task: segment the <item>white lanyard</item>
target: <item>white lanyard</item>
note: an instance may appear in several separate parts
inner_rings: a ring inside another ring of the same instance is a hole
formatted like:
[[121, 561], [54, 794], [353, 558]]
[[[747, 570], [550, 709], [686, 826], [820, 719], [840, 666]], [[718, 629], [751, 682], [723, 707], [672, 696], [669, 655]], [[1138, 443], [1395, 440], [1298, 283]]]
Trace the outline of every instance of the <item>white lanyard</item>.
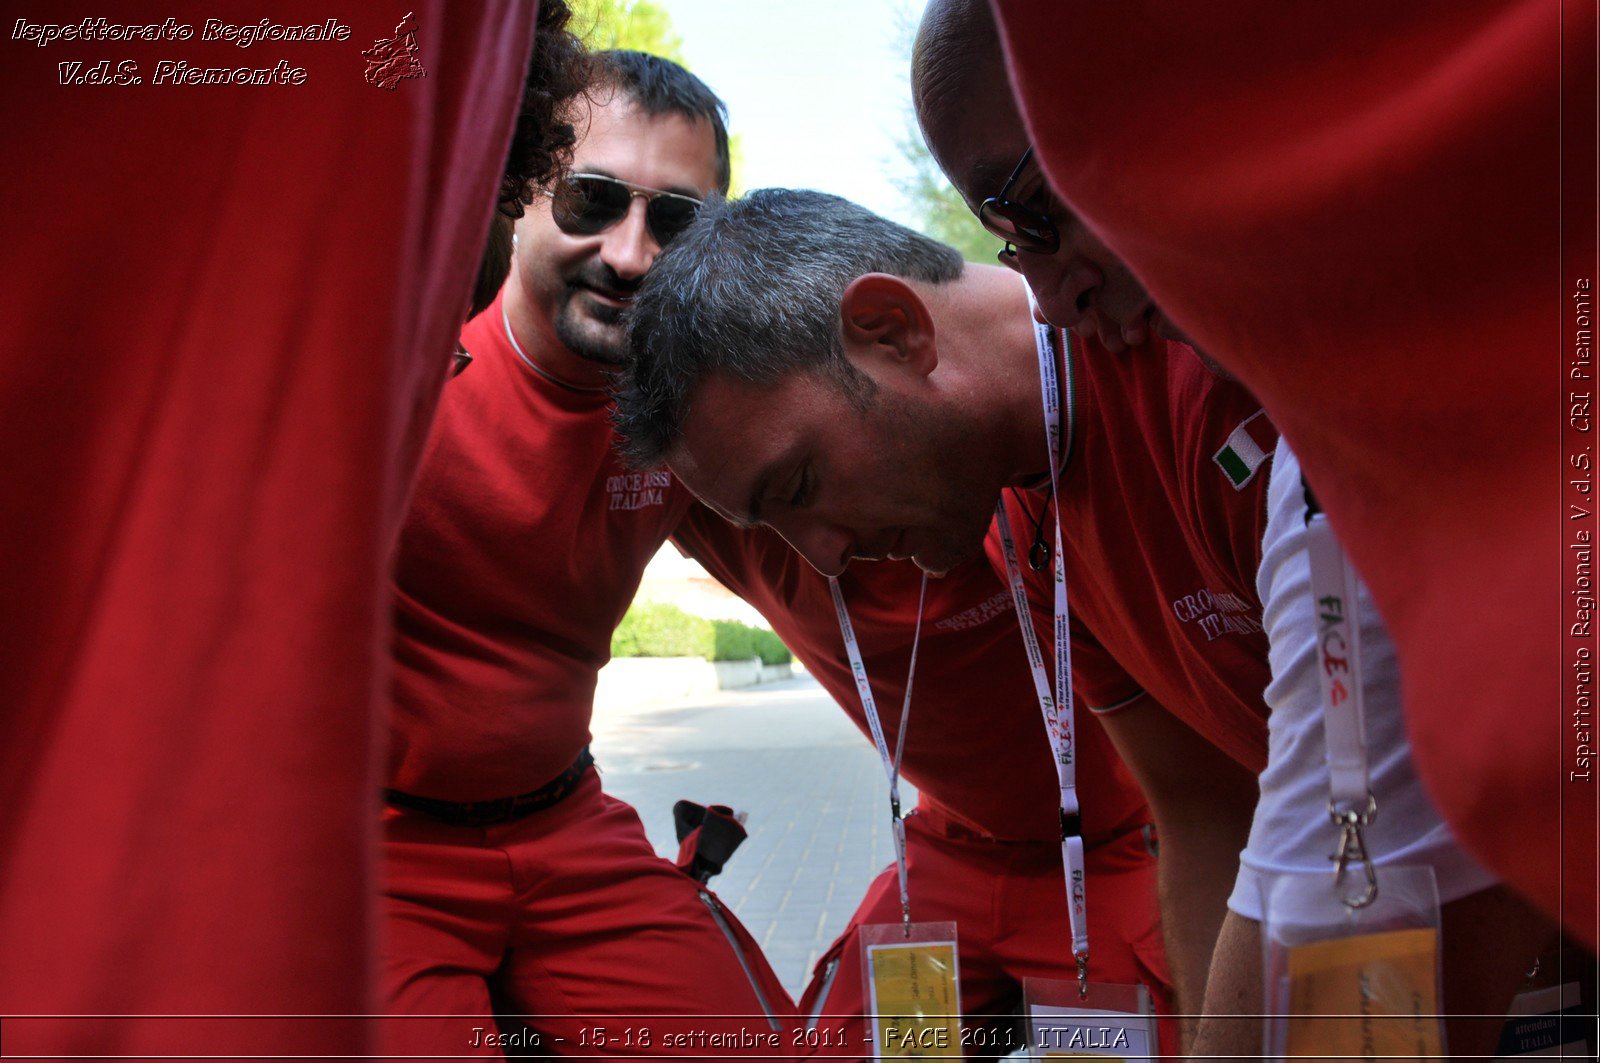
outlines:
[[873, 739], [888, 779], [894, 843], [903, 922], [909, 929], [910, 909], [905, 834], [898, 787], [898, 782], [908, 720], [928, 575], [924, 571], [919, 594], [917, 616], [895, 749], [891, 757], [862, 656], [837, 579], [829, 576], [829, 584], [848, 658]]
[[1365, 731], [1365, 714], [1360, 645], [1358, 583], [1328, 522], [1306, 486], [1307, 518], [1306, 536], [1317, 637], [1317, 672], [1321, 686], [1330, 788], [1329, 814], [1341, 833], [1335, 871], [1335, 885], [1338, 890], [1350, 862], [1360, 861], [1365, 866], [1366, 888], [1354, 897], [1341, 893], [1341, 900], [1351, 908], [1367, 907], [1377, 896], [1376, 874], [1361, 831], [1376, 816], [1377, 806], [1370, 787]]
[[1086, 876], [1076, 779], [1075, 737], [1070, 640], [1070, 612], [1062, 558], [1058, 460], [1062, 450], [1062, 412], [1059, 399], [1054, 343], [1055, 330], [1050, 325], [1035, 324], [1055, 521], [1053, 562], [1055, 663], [1054, 695], [1032, 621], [1017, 553], [1002, 499], [996, 506], [997, 520], [1014, 608], [1017, 615], [1058, 776], [1062, 856], [1068, 895], [1068, 914], [1081, 993], [1086, 993], [1089, 946], [1085, 892]]

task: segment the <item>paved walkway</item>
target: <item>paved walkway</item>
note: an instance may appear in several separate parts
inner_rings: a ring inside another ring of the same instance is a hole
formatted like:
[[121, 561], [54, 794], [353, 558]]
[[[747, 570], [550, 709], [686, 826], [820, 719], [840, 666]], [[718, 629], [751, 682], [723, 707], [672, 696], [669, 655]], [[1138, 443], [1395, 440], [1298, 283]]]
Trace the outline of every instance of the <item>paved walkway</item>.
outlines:
[[[677, 799], [728, 805], [749, 812], [749, 838], [712, 885], [761, 944], [778, 975], [797, 999], [818, 959], [844, 927], [872, 878], [893, 860], [886, 782], [874, 747], [811, 678], [803, 677], [746, 690], [720, 693], [692, 703], [596, 707], [593, 750], [608, 792], [636, 806], [656, 850], [671, 858], [677, 851], [671, 809]], [[904, 786], [903, 806], [914, 805], [914, 791]]]

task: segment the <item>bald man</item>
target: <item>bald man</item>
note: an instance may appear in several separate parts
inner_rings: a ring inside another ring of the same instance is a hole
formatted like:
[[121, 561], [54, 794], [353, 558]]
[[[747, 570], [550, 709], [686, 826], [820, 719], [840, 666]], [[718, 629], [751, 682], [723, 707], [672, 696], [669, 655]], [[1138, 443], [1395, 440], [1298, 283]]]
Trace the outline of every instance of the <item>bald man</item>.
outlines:
[[[925, 15], [914, 56], [913, 85], [919, 116], [935, 157], [969, 204], [999, 238], [1012, 240], [1000, 260], [1025, 274], [1050, 321], [1099, 340], [1111, 352], [1130, 351], [1155, 336], [1183, 338], [1130, 269], [1054, 193], [1032, 153], [1031, 142], [1012, 98], [999, 37], [987, 4], [977, 0], [935, 0]], [[1214, 955], [1194, 937], [1168, 940], [1182, 998], [1194, 1004], [1202, 984], [1207, 1016], [1261, 1011], [1259, 881], [1277, 872], [1326, 871], [1335, 836], [1326, 819], [1327, 782], [1320, 692], [1313, 667], [1315, 648], [1298, 461], [1281, 445], [1271, 487], [1272, 507], [1257, 585], [1272, 646], [1273, 681], [1265, 696], [1272, 711], [1269, 761], [1242, 868], [1233, 852], [1208, 854], [1238, 867], [1238, 877]], [[1551, 938], [1548, 926], [1465, 853], [1432, 807], [1413, 768], [1399, 709], [1398, 670], [1383, 622], [1363, 588], [1361, 622], [1364, 642], [1373, 788], [1385, 810], [1367, 837], [1380, 865], [1423, 863], [1435, 869], [1445, 907], [1446, 1010], [1462, 1014], [1502, 1015], [1530, 961]], [[1193, 1047], [1196, 1054], [1256, 1054], [1261, 1046], [1258, 1023], [1207, 1018]], [[1492, 1050], [1500, 1022], [1459, 1018], [1449, 1024], [1450, 1043], [1460, 1053]], [[1164, 739], [1147, 733], [1122, 753], [1147, 787]], [[1188, 896], [1183, 880], [1198, 869], [1164, 861], [1163, 896]]]
[[1587, 549], [1600, 533], [1592, 495], [1593, 295], [1596, 255], [1595, 5], [1547, 0], [1459, 0], [1399, 5], [1372, 0], [1327, 7], [1244, 0], [1181, 8], [1151, 0], [1064, 6], [1048, 0], [996, 3], [1019, 99], [1045, 172], [1088, 227], [1129, 263], [1167, 313], [1253, 390], [1303, 457], [1307, 474], [1393, 630], [1406, 673], [1405, 710], [1419, 769], [1441, 809], [1475, 854], [1594, 949], [1600, 946], [1596, 786], [1591, 764], [1590, 661], [1597, 652]]

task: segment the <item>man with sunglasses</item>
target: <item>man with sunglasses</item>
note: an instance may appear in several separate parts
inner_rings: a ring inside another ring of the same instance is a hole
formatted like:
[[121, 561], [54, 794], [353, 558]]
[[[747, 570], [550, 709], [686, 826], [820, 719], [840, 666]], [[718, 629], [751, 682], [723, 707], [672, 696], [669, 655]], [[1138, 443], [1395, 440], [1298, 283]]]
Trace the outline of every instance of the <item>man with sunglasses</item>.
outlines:
[[[463, 331], [473, 364], [447, 387], [398, 549], [392, 733], [385, 813], [385, 947], [389, 1053], [498, 1054], [505, 1046], [604, 1057], [766, 1052], [794, 1008], [757, 949], [712, 894], [655, 854], [633, 809], [603, 793], [587, 747], [595, 678], [646, 565], [690, 502], [669, 472], [626, 470], [614, 455], [608, 387], [625, 351], [621, 317], [662, 246], [678, 235], [706, 196], [728, 189], [729, 162], [722, 104], [699, 80], [675, 64], [634, 51], [600, 54], [590, 107], [565, 185], [535, 200], [517, 226], [512, 275], [496, 301]], [[525, 1017], [496, 1028], [495, 1012]]]
[[[1139, 347], [1151, 336], [1179, 336], [1129, 269], [1049, 188], [1013, 103], [994, 20], [984, 0], [938, 0], [928, 8], [915, 52], [913, 83], [920, 118], [935, 156], [987, 229], [1004, 242], [1001, 261], [1025, 274], [1050, 321], [1102, 339], [1112, 351]], [[1274, 872], [1323, 872], [1334, 845], [1326, 811], [1328, 784], [1321, 692], [1314, 673], [1315, 640], [1304, 532], [1305, 502], [1296, 458], [1281, 444], [1271, 471], [1271, 510], [1258, 585], [1271, 644], [1273, 680], [1269, 687], [1271, 755], [1260, 781], [1261, 796], [1245, 851], [1208, 853], [1214, 874], [1231, 865], [1238, 872], [1216, 947], [1174, 959], [1190, 967], [1189, 986], [1206, 985], [1203, 1021], [1193, 1050], [1199, 1055], [1254, 1054], [1261, 1047], [1259, 1022], [1226, 1020], [1227, 1014], [1260, 1012], [1260, 883]], [[1471, 1017], [1502, 1015], [1524, 972], [1550, 935], [1542, 921], [1463, 851], [1436, 811], [1415, 772], [1399, 706], [1398, 670], [1389, 634], [1363, 587], [1360, 609], [1372, 792], [1380, 797], [1380, 813], [1367, 829], [1367, 844], [1379, 865], [1424, 864], [1435, 868], [1445, 920], [1445, 1010], [1462, 1016], [1448, 1025], [1449, 1044], [1459, 1053], [1488, 1052], [1498, 1039], [1500, 1022]], [[1164, 747], [1173, 741], [1153, 730], [1142, 741]], [[1137, 774], [1147, 750], [1127, 751]], [[1168, 865], [1168, 874], [1192, 875], [1197, 868]], [[1210, 979], [1197, 967], [1210, 959]], [[1187, 797], [1204, 802], [1204, 790]]]

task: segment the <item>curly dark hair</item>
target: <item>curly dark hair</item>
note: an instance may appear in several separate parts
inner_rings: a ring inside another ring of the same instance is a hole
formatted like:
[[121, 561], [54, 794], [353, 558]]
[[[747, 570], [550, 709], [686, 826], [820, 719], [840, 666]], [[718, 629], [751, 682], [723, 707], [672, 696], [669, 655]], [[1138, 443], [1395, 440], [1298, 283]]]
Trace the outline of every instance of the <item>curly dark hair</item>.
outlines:
[[595, 70], [581, 41], [566, 28], [573, 14], [565, 0], [544, 0], [540, 3], [535, 37], [512, 141], [506, 160], [494, 215], [473, 288], [468, 320], [489, 307], [509, 273], [513, 222], [522, 216], [537, 189], [551, 185], [563, 176], [577, 138], [573, 119]]
[[514, 222], [504, 213], [497, 213], [492, 217], [486, 245], [474, 283], [468, 315], [469, 320], [485, 310], [491, 305], [509, 275], [513, 247], [512, 234]]
[[520, 218], [537, 188], [554, 184], [568, 164], [575, 141], [574, 110], [593, 73], [589, 55], [579, 39], [567, 28], [573, 14], [565, 0], [540, 0], [536, 33], [522, 100], [498, 198], [498, 211], [510, 219]]

